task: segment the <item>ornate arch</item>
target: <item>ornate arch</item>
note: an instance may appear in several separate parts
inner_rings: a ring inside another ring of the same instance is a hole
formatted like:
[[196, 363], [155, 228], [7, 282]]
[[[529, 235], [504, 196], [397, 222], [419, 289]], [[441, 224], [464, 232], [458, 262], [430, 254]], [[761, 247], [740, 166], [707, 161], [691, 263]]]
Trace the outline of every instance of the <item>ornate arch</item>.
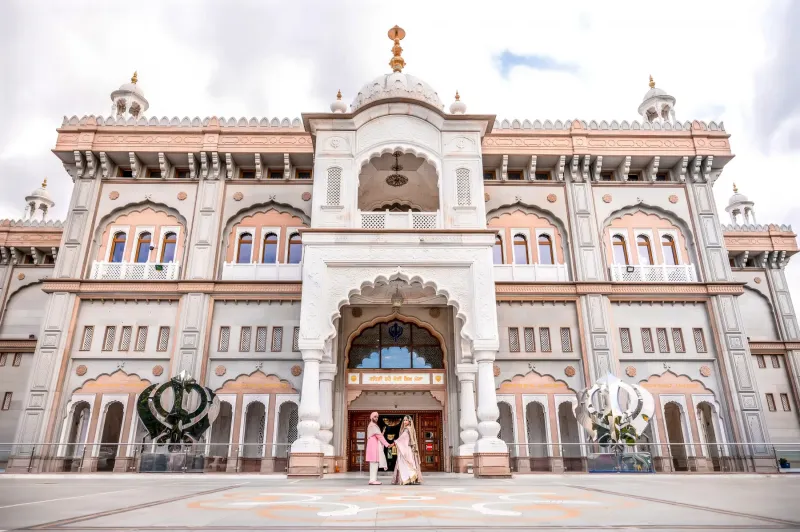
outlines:
[[[521, 387], [530, 385], [534, 386], [541, 385], [547, 389], [552, 390], [543, 392], [549, 394], [557, 392], [570, 392], [577, 395], [577, 392], [570, 387], [569, 384], [548, 374], [542, 374], [532, 370], [525, 374], [516, 374], [511, 379], [507, 379], [501, 382], [497, 389], [497, 394], [506, 394], [521, 393]], [[525, 393], [536, 393], [535, 388], [531, 388]], [[548, 405], [543, 405], [546, 409]]]
[[[705, 393], [716, 397], [716, 395], [713, 391], [706, 387], [703, 382], [692, 378], [685, 374], [681, 373], [678, 373], [668, 370], [661, 373], [653, 373], [646, 377], [639, 380], [638, 384], [646, 388], [647, 383], [656, 386], [669, 378], [677, 381], [681, 384], [690, 384], [697, 385]], [[679, 391], [670, 393], [674, 394], [684, 394], [690, 392]]]
[[229, 218], [224, 227], [224, 235], [229, 233], [234, 226], [249, 216], [272, 210], [299, 218], [306, 226], [310, 226], [311, 222], [310, 217], [303, 211], [289, 204], [273, 201], [268, 201], [251, 205], [243, 208], [238, 211]]
[[266, 388], [279, 393], [293, 394], [298, 392], [290, 382], [273, 374], [266, 374], [260, 370], [256, 370], [249, 374], [241, 374], [225, 381], [215, 391], [216, 394], [254, 393], [265, 393]]
[[385, 154], [391, 154], [398, 151], [404, 154], [410, 154], [422, 159], [432, 166], [437, 176], [437, 185], [441, 190], [442, 169], [439, 155], [418, 144], [400, 143], [402, 144], [388, 144], [384, 143], [369, 148], [357, 155], [355, 159], [355, 167], [358, 169], [357, 174], [359, 177], [364, 168], [372, 159], [381, 157]]
[[86, 380], [77, 388], [72, 391], [72, 395], [77, 394], [100, 394], [111, 393], [115, 394], [132, 393], [138, 394], [143, 390], [152, 384], [149, 380], [141, 378], [138, 374], [132, 373], [126, 373], [123, 369], [118, 369], [110, 373], [103, 373], [94, 378]]
[[564, 257], [564, 263], [568, 265], [571, 271], [571, 257], [570, 240], [566, 226], [560, 218], [551, 211], [531, 204], [518, 201], [512, 204], [502, 205], [488, 211], [486, 216], [487, 222], [487, 226], [493, 219], [499, 219], [505, 215], [510, 215], [516, 212], [520, 212], [524, 214], [531, 214], [545, 220], [551, 224], [560, 235], [561, 246], [561, 250]]

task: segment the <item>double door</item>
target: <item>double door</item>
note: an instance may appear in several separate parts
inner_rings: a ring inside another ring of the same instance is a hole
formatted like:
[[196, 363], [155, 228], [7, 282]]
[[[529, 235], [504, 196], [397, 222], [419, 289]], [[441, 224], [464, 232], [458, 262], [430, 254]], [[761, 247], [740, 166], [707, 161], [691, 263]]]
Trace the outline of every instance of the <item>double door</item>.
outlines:
[[[405, 415], [412, 415], [416, 429], [422, 472], [429, 472], [442, 471], [442, 417], [441, 412], [394, 412], [386, 414], [380, 414], [378, 424], [384, 436], [390, 443], [399, 437], [402, 424], [402, 420]], [[368, 465], [365, 460], [366, 446], [366, 435], [370, 412], [362, 411], [349, 411], [348, 450], [348, 471], [368, 470]], [[395, 450], [390, 447], [382, 450], [386, 456], [389, 471], [393, 470], [396, 459]]]

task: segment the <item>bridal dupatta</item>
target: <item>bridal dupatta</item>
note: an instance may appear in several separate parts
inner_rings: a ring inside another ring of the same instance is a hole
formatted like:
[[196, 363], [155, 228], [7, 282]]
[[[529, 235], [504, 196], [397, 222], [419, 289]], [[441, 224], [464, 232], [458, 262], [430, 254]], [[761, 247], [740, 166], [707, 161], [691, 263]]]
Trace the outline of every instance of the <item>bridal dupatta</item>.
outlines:
[[393, 475], [393, 484], [401, 484], [422, 483], [422, 478], [416, 432], [412, 421], [407, 427], [403, 429], [399, 437], [396, 441], [397, 458]]

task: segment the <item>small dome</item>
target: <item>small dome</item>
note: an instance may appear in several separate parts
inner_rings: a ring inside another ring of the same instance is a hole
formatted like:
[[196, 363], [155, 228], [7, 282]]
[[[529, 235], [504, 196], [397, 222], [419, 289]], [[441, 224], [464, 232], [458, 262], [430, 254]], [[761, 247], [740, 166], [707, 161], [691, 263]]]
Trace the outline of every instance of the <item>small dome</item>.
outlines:
[[347, 105], [342, 99], [342, 95], [340, 89], [337, 93], [337, 99], [331, 103], [330, 108], [332, 113], [346, 113], [347, 109]]
[[734, 194], [729, 198], [728, 206], [732, 206], [738, 204], [751, 203], [747, 196], [739, 192], [735, 184], [734, 184], [733, 188]]
[[129, 83], [125, 83], [120, 86], [115, 92], [131, 92], [143, 98], [144, 98], [144, 94], [141, 88], [137, 85], [138, 79], [138, 72], [134, 72]]
[[47, 192], [46, 188], [47, 184], [47, 180], [46, 179], [42, 182], [41, 186], [33, 190], [25, 199], [31, 198], [35, 198], [47, 200], [52, 201], [51, 195]]
[[450, 106], [450, 114], [465, 114], [466, 110], [466, 104], [460, 100], [460, 96], [457, 90], [455, 96], [455, 100]]
[[671, 98], [662, 88], [652, 87], [645, 95], [642, 101], [646, 101], [652, 98], [658, 97], [662, 97]]
[[363, 86], [351, 104], [351, 111], [353, 112], [370, 103], [384, 99], [399, 98], [405, 98], [417, 100], [433, 106], [440, 110], [445, 109], [437, 93], [430, 85], [419, 78], [402, 72], [393, 72], [393, 73], [381, 75]]

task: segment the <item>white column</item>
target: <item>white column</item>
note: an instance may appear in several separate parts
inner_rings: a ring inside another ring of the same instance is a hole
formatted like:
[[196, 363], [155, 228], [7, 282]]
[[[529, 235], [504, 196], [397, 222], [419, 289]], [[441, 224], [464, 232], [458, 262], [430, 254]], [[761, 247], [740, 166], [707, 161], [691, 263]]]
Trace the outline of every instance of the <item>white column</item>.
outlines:
[[319, 422], [320, 428], [317, 437], [321, 444], [322, 449], [325, 456], [334, 456], [334, 448], [330, 443], [333, 437], [333, 406], [332, 402], [333, 388], [333, 380], [336, 373], [336, 364], [325, 363], [320, 365], [320, 383], [319, 387], [320, 399], [320, 413]]
[[320, 362], [324, 352], [318, 349], [302, 350], [302, 356], [304, 363], [303, 378], [299, 410], [298, 439], [292, 444], [291, 453], [321, 453], [320, 440], [316, 438], [320, 428], [319, 418], [320, 414]]
[[460, 383], [459, 399], [460, 409], [460, 436], [463, 443], [459, 448], [458, 453], [459, 456], [472, 456], [474, 452], [474, 447], [479, 435], [477, 430], [478, 426], [478, 421], [475, 408], [474, 387], [474, 383], [477, 371], [477, 367], [473, 364], [459, 364], [457, 367], [457, 372]]
[[499, 415], [493, 370], [493, 363], [495, 359], [495, 351], [475, 351], [475, 357], [478, 367], [478, 401], [477, 416], [479, 420], [478, 429], [480, 437], [475, 444], [474, 453], [507, 453], [508, 449], [505, 443], [497, 437], [501, 428], [498, 422]]

